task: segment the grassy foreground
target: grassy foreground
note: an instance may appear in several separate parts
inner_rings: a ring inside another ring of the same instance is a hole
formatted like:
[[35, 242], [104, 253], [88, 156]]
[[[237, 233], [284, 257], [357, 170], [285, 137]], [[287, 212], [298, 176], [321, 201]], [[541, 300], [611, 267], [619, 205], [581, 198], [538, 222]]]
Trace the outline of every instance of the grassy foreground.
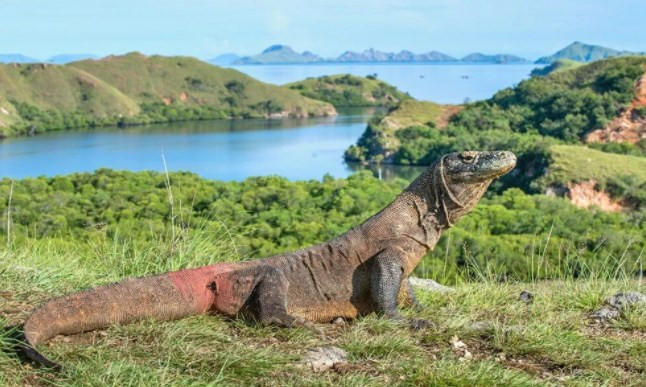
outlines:
[[[635, 308], [607, 327], [593, 324], [586, 317], [602, 305], [606, 297], [623, 290], [643, 290], [644, 284], [628, 278], [571, 280], [525, 284], [492, 282], [484, 274], [480, 282], [458, 284], [455, 292], [446, 294], [417, 292], [425, 309], [417, 314], [435, 321], [437, 327], [421, 332], [370, 316], [346, 325], [321, 325], [316, 329], [277, 329], [211, 316], [201, 316], [165, 323], [151, 321], [68, 337], [59, 337], [41, 348], [46, 354], [67, 366], [65, 373], [55, 374], [22, 365], [11, 355], [0, 350], [0, 385], [284, 385], [385, 385], [535, 385], [549, 383], [575, 385], [644, 385], [646, 381], [646, 310]], [[0, 252], [0, 326], [22, 323], [34, 307], [53, 296], [117, 280], [126, 276], [141, 275], [239, 258], [225, 231], [220, 236], [179, 238], [173, 244], [155, 243], [132, 245], [99, 238], [81, 243], [52, 240], [43, 240], [2, 248]], [[350, 363], [331, 371], [316, 373], [298, 363], [308, 348], [329, 345], [340, 347], [349, 353]], [[517, 298], [522, 289], [534, 293], [534, 303], [526, 304]], [[454, 350], [455, 340], [462, 341], [471, 355], [466, 358], [463, 350]], [[7, 336], [0, 334], [0, 349], [9, 345]]]

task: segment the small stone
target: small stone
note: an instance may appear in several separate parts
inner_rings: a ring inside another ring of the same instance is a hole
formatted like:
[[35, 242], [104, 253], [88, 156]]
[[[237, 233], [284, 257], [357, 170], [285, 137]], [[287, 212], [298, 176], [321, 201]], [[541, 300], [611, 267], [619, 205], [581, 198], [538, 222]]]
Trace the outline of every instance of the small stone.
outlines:
[[532, 302], [534, 297], [533, 294], [528, 291], [525, 290], [521, 292], [519, 296], [519, 299], [527, 304], [533, 303]]
[[321, 372], [347, 363], [347, 353], [343, 350], [337, 347], [316, 347], [308, 350], [306, 357], [302, 361], [315, 372]]
[[591, 314], [591, 318], [602, 321], [608, 321], [613, 320], [619, 317], [620, 311], [616, 308], [609, 306], [604, 306]]
[[623, 310], [626, 306], [630, 306], [641, 303], [646, 303], [646, 296], [638, 292], [628, 292], [624, 293], [618, 293], [605, 300], [607, 304], [620, 310]]
[[626, 307], [646, 303], [646, 296], [638, 292], [620, 292], [606, 299], [606, 305], [602, 306], [601, 308], [590, 315], [591, 318], [600, 321], [608, 322], [619, 317]]
[[346, 323], [345, 319], [344, 319], [341, 317], [336, 317], [332, 322], [332, 324], [337, 325], [345, 325]]
[[450, 341], [453, 348], [453, 352], [458, 356], [460, 361], [467, 361], [473, 359], [473, 355], [468, 349], [466, 344], [460, 340], [457, 336], [453, 336]]

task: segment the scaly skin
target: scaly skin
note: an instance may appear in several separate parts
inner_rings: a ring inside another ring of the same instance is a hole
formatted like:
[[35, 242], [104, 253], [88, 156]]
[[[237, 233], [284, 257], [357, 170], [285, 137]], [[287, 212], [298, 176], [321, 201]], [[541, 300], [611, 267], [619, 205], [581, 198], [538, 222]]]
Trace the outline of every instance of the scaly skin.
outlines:
[[[407, 279], [424, 255], [435, 246], [442, 232], [471, 210], [482, 196], [493, 179], [510, 171], [515, 165], [515, 156], [509, 152], [464, 152], [447, 155], [430, 167], [387, 207], [360, 225], [325, 243], [297, 251], [254, 261], [235, 263], [224, 263], [120, 282], [52, 300], [34, 312], [24, 325], [25, 353], [34, 361], [47, 367], [60, 367], [37, 353], [35, 346], [60, 334], [68, 335], [148, 318], [172, 320], [195, 314], [216, 313], [234, 317], [240, 315], [252, 317], [264, 324], [292, 326], [308, 322], [327, 323], [339, 317], [349, 319], [375, 312], [389, 318], [403, 320], [396, 307], [401, 303], [416, 304]], [[429, 325], [425, 320], [413, 319], [411, 323], [416, 329]]]

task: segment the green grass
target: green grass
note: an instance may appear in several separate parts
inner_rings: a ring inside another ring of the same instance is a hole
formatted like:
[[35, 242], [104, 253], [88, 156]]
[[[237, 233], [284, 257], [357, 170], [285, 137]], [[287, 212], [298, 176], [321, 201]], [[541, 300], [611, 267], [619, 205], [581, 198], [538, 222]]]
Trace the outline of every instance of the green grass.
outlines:
[[545, 76], [562, 71], [573, 69], [578, 67], [585, 64], [584, 63], [569, 59], [559, 59], [546, 66], [532, 70], [531, 75], [534, 76]]
[[395, 130], [417, 125], [424, 125], [431, 122], [438, 126], [440, 125], [440, 119], [442, 115], [450, 105], [441, 105], [433, 102], [425, 101], [405, 100], [395, 109], [390, 112], [387, 116], [383, 118], [380, 124], [390, 129]]
[[646, 183], [646, 158], [635, 156], [607, 153], [582, 146], [570, 145], [555, 145], [550, 148], [552, 160], [549, 167], [549, 172], [541, 180], [541, 184], [560, 184], [564, 185], [568, 182], [579, 182], [593, 179], [603, 187], [615, 179], [623, 177], [630, 177], [638, 187]]
[[131, 53], [126, 55], [108, 57], [102, 60], [88, 60], [73, 63], [69, 65], [97, 76], [140, 103], [159, 103], [165, 98], [188, 105], [205, 105], [226, 108], [230, 104], [223, 99], [228, 96], [236, 98], [241, 106], [253, 105], [268, 100], [274, 100], [286, 110], [294, 112], [300, 109], [314, 113], [318, 109], [324, 110], [327, 104], [305, 98], [290, 90], [258, 81], [236, 70], [220, 68], [190, 57], [179, 57], [147, 56], [137, 53]]
[[318, 100], [329, 102], [336, 107], [388, 106], [394, 106], [404, 100], [412, 98], [395, 87], [373, 77], [360, 77], [346, 74], [309, 78], [308, 79], [301, 81], [288, 84], [287, 87], [300, 93], [304, 96]]
[[[644, 290], [640, 283], [625, 277], [591, 277], [587, 279], [529, 283], [496, 283], [488, 281], [461, 284], [453, 294], [417, 293], [425, 309], [415, 314], [433, 320], [437, 327], [421, 332], [414, 332], [403, 326], [370, 315], [345, 326], [321, 325], [316, 329], [283, 329], [263, 327], [241, 321], [230, 321], [217, 316], [197, 316], [174, 322], [147, 321], [69, 337], [59, 337], [40, 349], [49, 356], [63, 363], [68, 369], [59, 375], [20, 364], [8, 353], [0, 352], [0, 385], [285, 385], [541, 385], [546, 383], [576, 385], [643, 385], [646, 381], [646, 311], [635, 308], [615, 323], [605, 327], [590, 324], [586, 316], [601, 305], [605, 297], [623, 290]], [[0, 326], [23, 322], [34, 307], [54, 296], [120, 279], [125, 276], [139, 275], [239, 258], [227, 238], [213, 239], [202, 235], [191, 239], [181, 239], [175, 244], [128, 244], [98, 237], [89, 243], [44, 240], [3, 248], [0, 252], [0, 282], [4, 283], [0, 296]], [[298, 364], [308, 347], [336, 345], [349, 353], [350, 365], [337, 370], [316, 373]], [[456, 335], [474, 356], [472, 360], [461, 359], [452, 349], [451, 340]], [[528, 306], [517, 299], [520, 290], [530, 290], [536, 297]], [[0, 347], [9, 345], [8, 337], [0, 333]]]

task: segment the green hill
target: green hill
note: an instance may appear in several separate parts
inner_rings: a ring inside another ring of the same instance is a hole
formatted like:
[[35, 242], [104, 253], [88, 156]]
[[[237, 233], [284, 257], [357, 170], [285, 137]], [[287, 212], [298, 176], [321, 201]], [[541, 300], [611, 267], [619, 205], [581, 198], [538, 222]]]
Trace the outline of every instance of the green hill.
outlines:
[[373, 76], [361, 77], [346, 74], [342, 75], [324, 76], [316, 78], [309, 78], [305, 80], [288, 84], [287, 87], [300, 93], [304, 96], [318, 100], [329, 102], [336, 107], [392, 106], [396, 105], [403, 100], [412, 98], [408, 94], [401, 92], [395, 87], [377, 79]]
[[190, 57], [179, 57], [145, 56], [136, 52], [122, 56], [113, 56], [98, 60], [86, 60], [62, 66], [43, 64], [20, 64], [0, 65], [0, 106], [10, 114], [0, 115], [0, 135], [6, 135], [78, 127], [234, 117], [304, 116], [336, 114], [331, 105], [304, 97], [289, 89], [263, 83], [235, 70], [220, 68]]
[[394, 160], [394, 156], [401, 148], [402, 144], [408, 141], [397, 134], [402, 130], [417, 127], [438, 128], [444, 126], [450, 117], [458, 111], [459, 107], [451, 105], [442, 105], [427, 101], [418, 101], [410, 99], [401, 102], [397, 107], [391, 108], [387, 115], [374, 117], [368, 124], [367, 128], [358, 141], [357, 145], [351, 146], [345, 153], [346, 161], [398, 163]]
[[579, 62], [588, 62], [620, 56], [639, 55], [644, 55], [644, 53], [640, 53], [618, 50], [601, 46], [586, 44], [577, 41], [558, 51], [552, 55], [539, 58], [535, 63], [540, 64], [549, 64], [561, 59], [567, 59]]
[[559, 59], [546, 66], [538, 68], [533, 69], [530, 76], [546, 76], [556, 72], [575, 68], [583, 64], [582, 62], [578, 62], [570, 59]]

